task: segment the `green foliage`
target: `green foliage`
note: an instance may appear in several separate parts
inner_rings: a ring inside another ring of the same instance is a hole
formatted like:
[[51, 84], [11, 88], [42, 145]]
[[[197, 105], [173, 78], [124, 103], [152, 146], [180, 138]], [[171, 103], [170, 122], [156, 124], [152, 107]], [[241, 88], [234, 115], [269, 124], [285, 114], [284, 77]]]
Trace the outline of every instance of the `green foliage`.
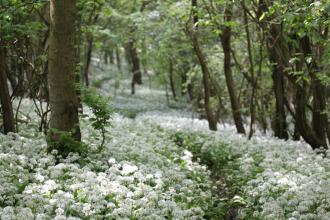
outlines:
[[[192, 152], [194, 156], [195, 160], [199, 160], [203, 164], [207, 165], [214, 173], [214, 177], [224, 176], [229, 173], [225, 173], [224, 170], [229, 169], [234, 167], [228, 167], [228, 163], [230, 160], [229, 148], [225, 145], [221, 146], [213, 146], [203, 151], [205, 142], [207, 142], [207, 136], [202, 135], [194, 133], [177, 132], [172, 135], [173, 141], [178, 145]], [[209, 208], [208, 212], [205, 213], [205, 219], [224, 219], [227, 212], [232, 208], [232, 204], [230, 198], [220, 198], [214, 201], [214, 206]], [[217, 179], [214, 180], [217, 181]]]
[[101, 95], [97, 94], [96, 90], [91, 88], [82, 88], [81, 91], [82, 91], [82, 95], [81, 99], [84, 104], [90, 108], [93, 114], [93, 116], [91, 116], [87, 115], [94, 129], [98, 130], [101, 132], [102, 138], [101, 143], [99, 149], [100, 151], [103, 147], [105, 142], [106, 136], [106, 128], [112, 124], [110, 123], [112, 111], [109, 106], [108, 101], [109, 103], [109, 97], [108, 99], [104, 99]]
[[33, 38], [34, 37], [38, 37], [38, 34], [40, 31], [45, 29], [45, 25], [40, 21], [37, 20], [34, 13], [42, 8], [46, 3], [42, 1], [37, 1], [27, 2], [20, 0], [2, 0], [0, 4], [1, 5], [0, 10], [0, 39], [6, 42], [11, 42], [20, 38], [25, 37]]
[[47, 138], [48, 146], [47, 151], [50, 153], [54, 153], [58, 160], [61, 157], [65, 158], [71, 153], [77, 153], [83, 157], [85, 157], [88, 151], [88, 149], [87, 145], [82, 142], [78, 141], [74, 138], [74, 131], [69, 132], [61, 131], [60, 131], [56, 129], [51, 129], [53, 130], [50, 130]]
[[243, 186], [250, 180], [255, 178], [258, 174], [263, 172], [259, 165], [262, 161], [263, 157], [256, 153], [253, 158], [254, 162], [251, 167], [252, 172], [248, 174], [243, 174], [240, 165], [239, 167], [240, 161], [243, 155], [239, 152], [233, 152], [228, 144], [224, 143], [215, 143], [210, 136], [196, 133], [184, 132], [174, 132], [172, 136], [173, 141], [178, 145], [192, 152], [195, 159], [208, 166], [212, 171], [212, 175], [216, 182], [223, 182], [218, 187], [223, 190], [223, 187], [228, 187], [227, 191], [215, 202], [214, 207], [209, 210], [206, 214], [206, 219], [222, 219], [227, 213], [237, 209], [243, 208], [247, 215], [245, 219], [250, 220], [254, 220], [253, 211], [259, 207], [257, 203], [252, 206], [246, 202], [246, 198], [248, 198], [243, 190]]

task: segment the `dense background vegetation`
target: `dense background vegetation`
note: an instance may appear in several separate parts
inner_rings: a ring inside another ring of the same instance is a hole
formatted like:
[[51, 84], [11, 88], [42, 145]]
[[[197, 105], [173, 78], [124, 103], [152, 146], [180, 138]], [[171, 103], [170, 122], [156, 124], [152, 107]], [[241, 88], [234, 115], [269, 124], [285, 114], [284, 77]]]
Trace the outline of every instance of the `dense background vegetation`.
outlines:
[[[141, 219], [168, 206], [168, 210], [155, 215], [178, 219], [185, 218], [230, 219], [235, 217], [245, 219], [329, 219], [329, 205], [328, 196], [330, 164], [327, 153], [330, 140], [329, 113], [330, 59], [329, 26], [330, 2], [326, 0], [316, 1], [277, 1], [261, 0], [255, 1], [193, 0], [0, 0], [0, 70], [1, 132], [7, 134], [0, 137], [1, 157], [13, 157], [1, 163], [0, 178], [13, 189], [0, 191], [0, 209], [3, 219], [22, 212], [32, 216], [42, 213], [49, 217], [60, 216], [86, 218]], [[105, 196], [97, 200], [102, 208], [91, 207], [93, 190], [88, 178], [87, 170], [105, 181], [107, 186], [117, 183], [122, 187], [137, 187], [138, 181], [143, 182], [148, 192], [163, 194], [161, 198], [147, 198], [158, 205], [149, 204], [150, 213], [140, 211], [143, 195], [136, 195], [140, 203], [128, 213], [120, 204], [130, 204], [126, 197], [115, 191], [99, 193]], [[62, 206], [50, 204], [56, 194], [61, 199], [61, 190], [73, 198], [72, 203]], [[37, 147], [30, 154], [23, 144], [15, 150], [20, 138], [29, 138]], [[166, 171], [166, 166], [174, 167], [176, 188], [187, 187], [174, 193], [171, 187], [171, 173]], [[144, 179], [140, 176], [132, 180], [121, 180], [122, 176], [134, 176], [139, 169], [151, 178]], [[132, 148], [139, 148], [143, 143], [151, 159], [137, 154]], [[128, 152], [127, 157], [118, 149], [116, 139], [120, 139]], [[46, 196], [28, 205], [28, 198], [34, 194]], [[85, 195], [72, 185], [85, 182]], [[19, 160], [19, 155], [39, 163], [26, 164]], [[305, 194], [298, 194], [298, 190], [306, 190], [309, 204], [302, 204]], [[55, 177], [48, 172], [53, 169], [61, 169], [61, 174]], [[165, 177], [152, 168], [154, 159]], [[160, 205], [167, 195], [174, 204]], [[41, 210], [37, 203], [49, 204], [52, 208]], [[203, 167], [196, 160], [208, 166], [212, 174], [211, 178]], [[31, 181], [37, 173], [43, 176], [44, 180]], [[320, 187], [314, 192], [306, 189], [316, 185]], [[135, 146], [135, 135], [140, 136], [140, 143]], [[107, 173], [107, 166], [112, 167], [115, 174]], [[302, 160], [306, 161], [302, 169], [298, 165]], [[203, 188], [209, 188], [206, 195], [202, 194]], [[134, 163], [118, 163], [115, 159]], [[111, 202], [111, 207], [106, 206], [104, 201]], [[164, 144], [157, 150], [157, 142]], [[70, 206], [79, 200], [79, 205]], [[70, 182], [72, 175], [77, 178]], [[196, 116], [202, 121], [194, 121]], [[66, 164], [59, 168], [56, 164]], [[180, 175], [185, 176], [180, 183]], [[177, 210], [173, 207], [181, 203]], [[41, 157], [48, 161], [40, 162]]]

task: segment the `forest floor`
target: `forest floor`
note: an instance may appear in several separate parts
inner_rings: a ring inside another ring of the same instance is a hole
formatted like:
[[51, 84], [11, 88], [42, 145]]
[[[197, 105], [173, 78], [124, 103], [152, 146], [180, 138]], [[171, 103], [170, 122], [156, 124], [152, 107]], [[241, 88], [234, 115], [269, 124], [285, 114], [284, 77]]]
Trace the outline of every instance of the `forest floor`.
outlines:
[[[73, 154], [57, 163], [55, 159], [56, 152], [46, 154], [46, 143], [43, 134], [37, 132], [38, 120], [31, 101], [24, 98], [20, 112], [21, 121], [30, 120], [35, 123], [21, 124], [19, 134], [0, 135], [0, 219], [118, 219], [230, 219], [235, 216], [239, 219], [279, 219], [299, 220], [303, 219], [330, 220], [330, 157], [315, 153], [309, 146], [302, 142], [284, 141], [258, 134], [249, 141], [246, 137], [235, 133], [234, 127], [230, 125], [221, 126], [218, 132], [209, 131], [207, 121], [198, 119], [197, 114], [184, 108], [182, 103], [172, 101], [168, 102], [164, 91], [143, 86], [138, 87], [136, 95], [130, 96], [129, 80], [110, 79], [103, 81], [106, 70], [100, 78], [94, 80], [94, 84], [100, 87], [99, 92], [105, 97], [114, 96], [109, 103], [113, 110], [111, 126], [107, 128], [108, 133], [105, 146], [99, 154], [96, 150], [101, 142], [99, 133], [93, 129], [87, 118], [81, 119], [83, 139], [91, 151], [86, 157], [82, 158], [78, 154]], [[84, 113], [91, 114], [87, 108]]]

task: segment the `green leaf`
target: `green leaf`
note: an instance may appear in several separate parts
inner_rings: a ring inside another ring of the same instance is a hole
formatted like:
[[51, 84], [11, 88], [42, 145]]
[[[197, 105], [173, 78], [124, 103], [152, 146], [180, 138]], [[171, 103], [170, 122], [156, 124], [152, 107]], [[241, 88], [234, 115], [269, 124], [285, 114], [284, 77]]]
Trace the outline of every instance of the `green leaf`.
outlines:
[[264, 13], [260, 16], [259, 21], [261, 21], [266, 17], [266, 13]]

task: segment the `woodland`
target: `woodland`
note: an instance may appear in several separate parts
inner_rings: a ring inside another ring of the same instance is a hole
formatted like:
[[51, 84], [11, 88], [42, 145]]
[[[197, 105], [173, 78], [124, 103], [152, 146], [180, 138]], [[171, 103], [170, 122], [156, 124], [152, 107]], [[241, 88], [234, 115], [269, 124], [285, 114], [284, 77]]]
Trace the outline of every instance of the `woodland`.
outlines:
[[0, 220], [104, 220], [200, 220], [330, 220], [330, 103], [330, 0], [324, 0], [48, 0], [0, 0]]

